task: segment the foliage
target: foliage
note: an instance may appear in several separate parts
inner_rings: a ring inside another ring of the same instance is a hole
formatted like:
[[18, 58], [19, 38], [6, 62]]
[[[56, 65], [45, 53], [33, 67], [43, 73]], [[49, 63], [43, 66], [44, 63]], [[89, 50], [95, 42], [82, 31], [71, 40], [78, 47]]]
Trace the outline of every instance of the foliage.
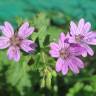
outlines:
[[[18, 63], [13, 61], [9, 61], [7, 58], [6, 54], [6, 50], [0, 50], [0, 96], [96, 96], [96, 67], [95, 60], [96, 54], [92, 57], [84, 59], [85, 63], [85, 69], [81, 70], [80, 74], [76, 75], [71, 73], [70, 71], [67, 75], [68, 76], [62, 76], [62, 74], [58, 73], [56, 73], [55, 68], [55, 60], [49, 56], [51, 55], [48, 54], [49, 48], [49, 43], [52, 41], [56, 41], [58, 37], [60, 32], [66, 32], [70, 30], [68, 30], [69, 22], [71, 19], [75, 19], [75, 20], [79, 19], [82, 17], [92, 22], [93, 28], [96, 28], [95, 18], [96, 18], [95, 6], [96, 2], [95, 0], [74, 0], [67, 2], [67, 0], [52, 0], [50, 4], [50, 0], [20, 0], [0, 0], [0, 20], [1, 22], [5, 21], [5, 18], [10, 21], [12, 21], [14, 26], [16, 27], [21, 25], [24, 20], [28, 20], [30, 22], [31, 26], [33, 26], [36, 28], [35, 31], [30, 38], [36, 42], [38, 47], [37, 48], [35, 53], [33, 54], [26, 54], [22, 52], [21, 60]], [[93, 50], [96, 50], [95, 46]]]
[[[61, 26], [57, 27], [56, 26], [51, 24], [49, 17], [47, 17], [47, 14], [42, 13], [38, 13], [37, 16], [29, 20], [31, 25], [34, 26], [35, 26], [36, 29], [31, 38], [32, 39], [38, 44], [38, 47], [35, 53], [33, 54], [24, 54], [23, 52], [21, 60], [17, 63], [13, 61], [9, 61], [7, 58], [6, 54], [6, 50], [2, 51], [0, 51], [0, 96], [5, 96], [4, 94], [6, 94], [6, 96], [81, 96], [81, 95], [86, 96], [95, 96], [96, 92], [96, 77], [95, 72], [96, 74], [95, 65], [95, 56], [90, 58], [85, 59], [86, 68], [83, 70], [81, 70], [81, 72], [79, 75], [75, 75], [70, 72], [69, 72], [67, 76], [63, 76], [55, 71], [55, 60], [49, 56], [51, 55], [48, 54], [49, 48], [49, 42], [52, 41], [56, 41], [56, 40], [58, 37], [60, 32], [68, 30], [61, 28]], [[18, 26], [23, 22], [22, 19], [18, 18], [16, 21], [18, 22]]]

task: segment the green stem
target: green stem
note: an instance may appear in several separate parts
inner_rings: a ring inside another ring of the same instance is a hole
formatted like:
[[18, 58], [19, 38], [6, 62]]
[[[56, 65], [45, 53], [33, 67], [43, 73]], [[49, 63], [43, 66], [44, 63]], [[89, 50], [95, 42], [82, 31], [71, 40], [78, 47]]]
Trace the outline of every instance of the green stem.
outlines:
[[43, 52], [41, 52], [42, 56], [42, 59], [45, 66], [46, 66], [46, 62], [45, 53]]

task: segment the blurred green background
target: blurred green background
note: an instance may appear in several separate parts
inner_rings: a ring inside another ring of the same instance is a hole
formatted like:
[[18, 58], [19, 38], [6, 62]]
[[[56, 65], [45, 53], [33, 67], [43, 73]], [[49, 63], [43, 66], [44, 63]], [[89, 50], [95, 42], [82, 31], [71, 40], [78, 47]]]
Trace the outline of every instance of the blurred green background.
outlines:
[[[60, 14], [65, 16], [68, 15], [71, 19], [75, 19], [76, 20], [82, 18], [80, 17], [84, 17], [87, 20], [91, 21], [93, 26], [95, 27], [96, 23], [95, 25], [96, 19], [95, 21], [96, 15], [96, 11], [95, 13], [96, 7], [95, 8], [96, 2], [96, 0], [67, 0], [69, 1], [65, 0], [50, 0], [52, 1], [48, 0], [0, 0], [0, 19], [1, 21], [8, 20], [15, 22], [14, 21], [14, 17], [15, 19], [18, 15], [19, 16], [23, 18], [30, 18], [36, 14], [36, 13], [41, 12], [46, 12], [52, 15], [58, 13], [59, 16]], [[64, 23], [64, 19], [63, 16], [61, 16], [62, 18], [57, 17], [59, 18], [54, 17], [58, 22], [59, 23]], [[56, 14], [55, 16], [57, 16]]]
[[[92, 29], [95, 30], [96, 28], [96, 0], [0, 0], [0, 24], [3, 24], [4, 21], [10, 21], [13, 25], [14, 26], [20, 25], [23, 19], [24, 20], [29, 20], [29, 22], [37, 28], [38, 32], [39, 33], [34, 33], [32, 39], [38, 41], [36, 36], [38, 36], [40, 41], [40, 49], [37, 49], [38, 52], [35, 55], [35, 56], [31, 54], [27, 55], [23, 55], [20, 61], [20, 62], [17, 63], [13, 61], [9, 61], [7, 58], [6, 54], [6, 50], [2, 51], [1, 49], [0, 54], [0, 96], [96, 96], [96, 63], [95, 65], [96, 59], [96, 52], [93, 57], [83, 58], [82, 59], [84, 60], [85, 64], [85, 69], [81, 70], [80, 74], [76, 75], [75, 75], [70, 72], [69, 72], [67, 76], [63, 76], [62, 74], [58, 73], [55, 72], [55, 61], [47, 54], [49, 49], [45, 47], [49, 44], [48, 40], [48, 36], [50, 36], [50, 41], [55, 41], [58, 37], [60, 32], [62, 31], [66, 32], [69, 31], [69, 23], [72, 19], [73, 20], [77, 22], [80, 18], [84, 18], [85, 20], [90, 21], [92, 25]], [[46, 69], [42, 60], [42, 50], [45, 50], [44, 56], [49, 58], [46, 63]], [[96, 48], [94, 47], [93, 48], [95, 52]]]

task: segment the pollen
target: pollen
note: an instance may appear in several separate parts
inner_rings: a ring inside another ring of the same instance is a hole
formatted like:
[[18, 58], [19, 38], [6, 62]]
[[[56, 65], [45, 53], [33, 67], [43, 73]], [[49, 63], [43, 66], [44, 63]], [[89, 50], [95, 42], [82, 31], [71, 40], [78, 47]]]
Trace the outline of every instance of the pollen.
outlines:
[[11, 45], [15, 45], [13, 46], [17, 45], [16, 46], [20, 45], [21, 39], [17, 36], [14, 35], [12, 38], [10, 38]]
[[70, 54], [69, 49], [65, 48], [63, 49], [61, 49], [60, 52], [60, 57], [63, 59], [67, 59], [65, 58], [69, 57]]
[[75, 39], [77, 42], [81, 42], [84, 37], [85, 36], [78, 34], [80, 35], [75, 35]]

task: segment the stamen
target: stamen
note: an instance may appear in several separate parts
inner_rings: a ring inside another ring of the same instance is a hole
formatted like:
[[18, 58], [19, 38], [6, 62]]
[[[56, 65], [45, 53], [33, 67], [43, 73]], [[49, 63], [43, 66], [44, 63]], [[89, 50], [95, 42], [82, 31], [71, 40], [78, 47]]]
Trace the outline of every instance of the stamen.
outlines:
[[10, 37], [10, 40], [11, 44], [16, 46], [17, 45], [18, 46], [20, 44], [21, 40], [19, 37], [14, 35], [11, 39]]
[[60, 52], [60, 56], [63, 60], [64, 59], [68, 58], [70, 54], [69, 49], [65, 48], [63, 49], [61, 49]]
[[84, 37], [84, 36], [80, 34], [75, 36], [75, 40], [78, 42], [81, 42]]

